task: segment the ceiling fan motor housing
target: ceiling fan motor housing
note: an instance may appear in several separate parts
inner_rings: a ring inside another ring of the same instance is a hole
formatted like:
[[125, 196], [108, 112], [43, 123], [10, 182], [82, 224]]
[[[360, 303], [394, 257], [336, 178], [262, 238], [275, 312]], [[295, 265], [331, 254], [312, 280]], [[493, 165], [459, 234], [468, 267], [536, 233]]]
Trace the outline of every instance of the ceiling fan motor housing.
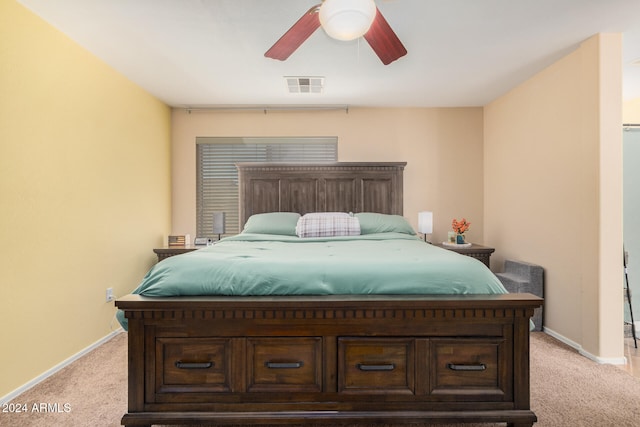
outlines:
[[374, 0], [324, 0], [319, 11], [319, 17], [321, 25], [327, 34], [334, 39], [346, 41], [357, 39], [362, 36], [368, 31], [376, 16], [377, 9]]

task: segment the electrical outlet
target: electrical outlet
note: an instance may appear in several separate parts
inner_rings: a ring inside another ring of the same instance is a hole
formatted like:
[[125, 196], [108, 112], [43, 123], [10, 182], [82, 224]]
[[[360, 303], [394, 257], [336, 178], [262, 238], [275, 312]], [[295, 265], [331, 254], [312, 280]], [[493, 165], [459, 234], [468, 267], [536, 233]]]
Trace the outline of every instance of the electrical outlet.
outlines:
[[110, 302], [114, 300], [115, 298], [113, 292], [113, 288], [107, 288], [106, 291], [106, 302]]

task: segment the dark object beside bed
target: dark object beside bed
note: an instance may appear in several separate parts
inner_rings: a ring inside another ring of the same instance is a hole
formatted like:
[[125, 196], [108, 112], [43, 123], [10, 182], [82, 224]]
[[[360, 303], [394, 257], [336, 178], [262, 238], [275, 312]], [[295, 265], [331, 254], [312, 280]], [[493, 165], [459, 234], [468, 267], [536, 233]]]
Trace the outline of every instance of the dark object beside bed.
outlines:
[[[128, 410], [121, 422], [125, 425], [177, 424], [247, 425], [266, 424], [347, 424], [487, 422], [507, 422], [512, 426], [530, 426], [537, 420], [529, 405], [529, 319], [542, 300], [530, 294], [508, 294], [500, 295], [351, 295], [228, 297], [146, 297], [129, 294], [115, 304], [126, 313], [129, 329], [129, 369]], [[294, 165], [252, 164], [240, 165], [241, 221], [253, 214], [274, 211], [296, 211], [302, 213], [322, 211], [402, 213], [402, 163], [341, 163], [333, 165]]]

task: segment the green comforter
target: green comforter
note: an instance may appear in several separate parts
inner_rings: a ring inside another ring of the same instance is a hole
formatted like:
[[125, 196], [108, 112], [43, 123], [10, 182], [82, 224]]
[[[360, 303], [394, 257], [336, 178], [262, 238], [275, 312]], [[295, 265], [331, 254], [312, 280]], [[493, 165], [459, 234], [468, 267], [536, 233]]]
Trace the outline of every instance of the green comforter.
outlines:
[[340, 294], [484, 294], [507, 293], [498, 279], [478, 260], [427, 244], [415, 236], [398, 233], [385, 233], [346, 237], [320, 238], [304, 238], [243, 233], [223, 240], [212, 246], [164, 260], [151, 269], [133, 293], [148, 296], [243, 295], [317, 295]]
[[[142, 282], [132, 293], [157, 297], [217, 295], [303, 295], [357, 294], [499, 294], [507, 292], [494, 274], [481, 261], [427, 244], [415, 236], [399, 233], [384, 233], [345, 237], [321, 238], [307, 238], [243, 233], [223, 240], [212, 246], [166, 259], [157, 264], [147, 273]], [[128, 325], [121, 310], [116, 315], [124, 330]]]

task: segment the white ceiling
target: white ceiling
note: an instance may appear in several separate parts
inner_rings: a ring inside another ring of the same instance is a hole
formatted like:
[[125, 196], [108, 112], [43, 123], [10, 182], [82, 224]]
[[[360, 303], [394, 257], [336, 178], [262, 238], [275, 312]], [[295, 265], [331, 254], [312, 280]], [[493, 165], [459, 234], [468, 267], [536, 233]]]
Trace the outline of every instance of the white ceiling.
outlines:
[[[303, 13], [321, 0], [17, 0], [38, 15], [146, 90], [171, 106], [181, 107], [220, 106], [346, 105], [353, 106], [483, 106], [577, 47], [579, 43], [599, 32], [620, 32], [624, 34], [624, 99], [640, 98], [640, 65], [630, 64], [640, 58], [640, 0], [376, 0], [377, 6], [408, 50], [408, 54], [387, 66], [383, 65], [365, 41], [341, 42], [331, 39], [320, 28], [285, 62], [264, 58], [264, 53]], [[323, 94], [289, 94], [283, 76], [321, 76], [326, 79]]]

